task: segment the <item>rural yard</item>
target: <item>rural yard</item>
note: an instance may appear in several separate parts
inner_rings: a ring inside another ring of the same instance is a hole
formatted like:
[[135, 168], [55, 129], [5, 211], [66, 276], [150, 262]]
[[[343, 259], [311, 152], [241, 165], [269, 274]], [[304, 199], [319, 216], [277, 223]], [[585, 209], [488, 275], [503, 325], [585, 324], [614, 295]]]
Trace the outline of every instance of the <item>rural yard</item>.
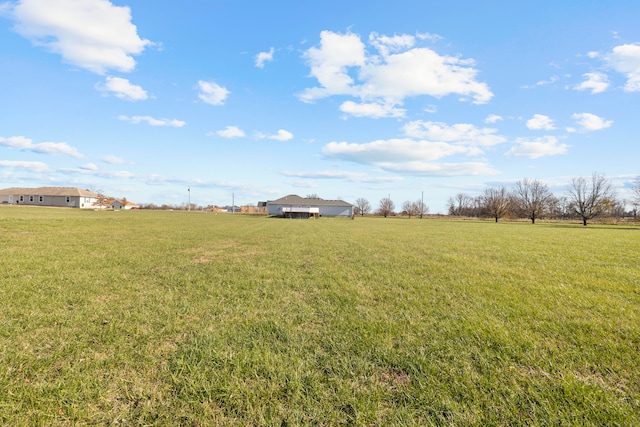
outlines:
[[438, 219], [374, 218], [301, 220], [181, 211], [97, 211], [0, 206], [0, 424], [10, 426], [59, 425], [271, 425], [454, 426], [521, 425], [640, 426], [640, 225], [583, 225], [578, 221], [541, 223]]

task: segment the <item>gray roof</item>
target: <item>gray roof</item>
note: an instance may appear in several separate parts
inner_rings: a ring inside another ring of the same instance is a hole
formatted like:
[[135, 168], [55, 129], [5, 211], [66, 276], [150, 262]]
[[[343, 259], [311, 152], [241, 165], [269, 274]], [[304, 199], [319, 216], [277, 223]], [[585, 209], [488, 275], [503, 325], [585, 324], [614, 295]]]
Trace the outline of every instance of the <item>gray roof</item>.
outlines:
[[0, 189], [0, 195], [28, 196], [32, 195], [37, 196], [71, 196], [90, 197], [97, 198], [98, 195], [88, 190], [72, 187], [49, 187], [27, 188], [11, 187], [13, 188]]
[[297, 195], [288, 195], [278, 199], [267, 202], [267, 205], [293, 205], [316, 206], [342, 206], [349, 207], [354, 205], [349, 203], [342, 200], [326, 200], [319, 198], [304, 198]]

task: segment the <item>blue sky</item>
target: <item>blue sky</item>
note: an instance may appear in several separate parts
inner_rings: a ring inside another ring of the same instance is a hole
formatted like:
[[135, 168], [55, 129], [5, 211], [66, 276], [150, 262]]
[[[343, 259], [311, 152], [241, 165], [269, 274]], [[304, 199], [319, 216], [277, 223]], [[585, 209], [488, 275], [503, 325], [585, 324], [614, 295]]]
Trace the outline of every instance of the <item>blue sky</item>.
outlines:
[[380, 199], [389, 195], [399, 209], [403, 202], [423, 199], [433, 213], [446, 211], [447, 198], [460, 192], [476, 195], [489, 186], [507, 185], [528, 177], [546, 182], [556, 195], [564, 195], [572, 177], [603, 173], [612, 181], [620, 198], [631, 198], [630, 185], [640, 172], [638, 143], [640, 92], [640, 2], [635, 1], [332, 1], [216, 1], [0, 0], [0, 187], [71, 186], [101, 190], [108, 195], [143, 203], [183, 204], [188, 200], [201, 205], [250, 204], [292, 194], [350, 201], [363, 196], [376, 208]]

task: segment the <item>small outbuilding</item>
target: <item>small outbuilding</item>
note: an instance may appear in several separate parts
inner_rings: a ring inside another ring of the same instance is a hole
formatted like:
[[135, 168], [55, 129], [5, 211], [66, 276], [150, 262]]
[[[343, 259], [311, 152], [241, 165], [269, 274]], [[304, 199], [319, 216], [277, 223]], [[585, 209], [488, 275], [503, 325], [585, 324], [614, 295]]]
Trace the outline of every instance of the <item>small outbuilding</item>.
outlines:
[[304, 198], [297, 195], [288, 195], [276, 200], [267, 202], [268, 214], [291, 218], [315, 218], [324, 216], [329, 217], [344, 217], [349, 218], [353, 216], [353, 205], [342, 200], [326, 200], [319, 198]]

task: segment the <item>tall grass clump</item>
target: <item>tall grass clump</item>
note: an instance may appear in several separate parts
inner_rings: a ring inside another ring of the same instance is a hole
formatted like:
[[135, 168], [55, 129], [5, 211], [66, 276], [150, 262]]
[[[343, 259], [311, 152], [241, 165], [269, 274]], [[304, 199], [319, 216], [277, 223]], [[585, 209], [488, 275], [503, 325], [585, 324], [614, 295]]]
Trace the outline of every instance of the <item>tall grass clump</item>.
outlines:
[[0, 206], [0, 424], [5, 425], [466, 425], [640, 425], [640, 228], [562, 223], [538, 224], [379, 218], [296, 220], [196, 212], [150, 211], [103, 212]]

